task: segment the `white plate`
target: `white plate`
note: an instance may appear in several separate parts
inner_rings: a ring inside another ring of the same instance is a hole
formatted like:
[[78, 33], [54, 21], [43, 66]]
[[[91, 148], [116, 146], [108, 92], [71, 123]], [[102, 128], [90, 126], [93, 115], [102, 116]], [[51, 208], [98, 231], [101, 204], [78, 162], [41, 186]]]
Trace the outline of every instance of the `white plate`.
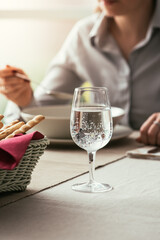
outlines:
[[129, 127], [120, 125], [116, 125], [114, 130], [113, 135], [111, 139], [111, 141], [114, 140], [116, 140], [124, 138], [128, 136], [132, 133], [133, 130]]
[[[111, 141], [112, 141], [124, 138], [130, 135], [132, 131], [131, 128], [127, 127], [128, 126], [116, 125], [116, 127], [114, 129], [113, 135], [111, 139]], [[51, 144], [56, 144], [56, 145], [58, 144], [71, 145], [75, 144], [72, 139], [49, 139]]]

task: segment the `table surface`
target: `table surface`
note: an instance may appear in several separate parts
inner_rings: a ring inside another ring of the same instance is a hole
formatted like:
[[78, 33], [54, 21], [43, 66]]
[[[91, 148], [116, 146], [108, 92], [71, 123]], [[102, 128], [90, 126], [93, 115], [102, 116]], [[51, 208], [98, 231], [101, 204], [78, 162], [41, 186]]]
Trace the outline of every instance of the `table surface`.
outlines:
[[[124, 141], [120, 141], [112, 145], [109, 155], [113, 157], [114, 162], [106, 165], [102, 164], [96, 171], [95, 178], [100, 182], [108, 183], [113, 186], [113, 190], [109, 192], [92, 194], [75, 192], [71, 189], [72, 184], [87, 181], [88, 179], [88, 173], [82, 175], [65, 181], [60, 184], [46, 188], [39, 192], [35, 192], [34, 195], [30, 195], [1, 207], [0, 210], [0, 238], [6, 240], [23, 240], [34, 239], [76, 240], [89, 240], [87, 239], [100, 240], [106, 239], [113, 240], [132, 240], [143, 239], [147, 240], [160, 238], [160, 170], [159, 161], [129, 158], [125, 156], [126, 150], [136, 147], [135, 140], [126, 147], [131, 140], [129, 138]], [[81, 158], [83, 154], [80, 150], [74, 148], [67, 153], [64, 147], [56, 149], [50, 149], [46, 151], [48, 157], [57, 153], [59, 157], [65, 154], [76, 152], [77, 158]], [[106, 154], [106, 150], [102, 150], [100, 156]], [[75, 166], [70, 163], [70, 169]], [[80, 169], [83, 173], [84, 168]]]

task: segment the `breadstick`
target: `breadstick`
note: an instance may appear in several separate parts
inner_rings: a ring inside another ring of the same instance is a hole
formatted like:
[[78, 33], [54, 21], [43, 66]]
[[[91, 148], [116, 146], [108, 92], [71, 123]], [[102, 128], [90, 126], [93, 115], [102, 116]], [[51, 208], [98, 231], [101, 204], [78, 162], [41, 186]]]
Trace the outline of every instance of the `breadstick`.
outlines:
[[2, 120], [4, 116], [1, 114], [0, 113], [0, 130], [3, 126], [3, 123], [1, 121]]
[[2, 127], [3, 127], [3, 124], [0, 120], [0, 132]]
[[9, 124], [4, 126], [0, 129], [0, 133], [6, 129], [10, 127], [19, 122], [19, 120], [15, 120]]
[[0, 114], [0, 119], [1, 121], [4, 117], [4, 115]]
[[20, 133], [24, 133], [31, 129], [31, 128], [39, 123], [46, 118], [42, 115], [38, 115], [36, 116], [31, 120], [29, 121], [18, 129], [16, 130], [11, 134], [6, 137], [6, 139], [14, 137], [15, 135]]
[[14, 131], [18, 129], [23, 125], [26, 123], [23, 122], [19, 122], [10, 127], [6, 129], [3, 129], [5, 130], [1, 132], [0, 135], [0, 140], [4, 139], [5, 138], [9, 135], [13, 133]]
[[1, 114], [0, 113], [0, 130], [3, 126], [3, 123], [1, 121], [2, 120], [4, 116]]

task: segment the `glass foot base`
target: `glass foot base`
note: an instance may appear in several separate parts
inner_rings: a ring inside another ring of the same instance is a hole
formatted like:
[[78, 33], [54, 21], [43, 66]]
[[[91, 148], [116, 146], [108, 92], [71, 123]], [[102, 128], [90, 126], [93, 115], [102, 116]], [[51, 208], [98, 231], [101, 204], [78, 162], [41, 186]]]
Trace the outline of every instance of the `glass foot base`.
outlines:
[[102, 192], [111, 191], [113, 189], [110, 185], [106, 184], [102, 184], [97, 182], [94, 182], [90, 183], [81, 183], [72, 185], [72, 190], [81, 192], [92, 193], [98, 193]]

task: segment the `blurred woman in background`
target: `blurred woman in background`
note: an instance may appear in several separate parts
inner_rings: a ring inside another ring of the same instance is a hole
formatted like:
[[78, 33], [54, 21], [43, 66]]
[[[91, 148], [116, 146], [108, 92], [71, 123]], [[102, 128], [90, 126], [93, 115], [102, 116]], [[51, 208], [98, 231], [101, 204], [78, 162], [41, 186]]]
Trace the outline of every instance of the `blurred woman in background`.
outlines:
[[160, 145], [160, 82], [159, 78], [160, 74], [160, 0], [136, 0], [132, 1], [124, 0], [98, 0], [98, 6], [100, 11], [80, 21], [76, 24], [59, 52], [52, 62], [45, 78], [37, 88], [34, 94], [28, 81], [16, 76], [16, 73], [20, 73], [26, 76], [22, 70], [14, 67], [8, 66], [0, 71], [0, 92], [10, 100], [5, 115], [8, 116], [8, 121], [18, 117], [20, 109], [27, 106], [59, 104], [65, 103], [65, 100], [59, 100], [47, 94], [47, 90], [70, 93], [73, 93], [75, 87], [79, 87], [86, 81], [95, 86], [104, 86], [108, 88], [110, 95], [110, 99], [111, 105], [123, 108], [127, 114], [123, 119], [122, 124], [128, 125], [135, 129], [140, 129], [140, 135], [138, 140], [146, 144]]

